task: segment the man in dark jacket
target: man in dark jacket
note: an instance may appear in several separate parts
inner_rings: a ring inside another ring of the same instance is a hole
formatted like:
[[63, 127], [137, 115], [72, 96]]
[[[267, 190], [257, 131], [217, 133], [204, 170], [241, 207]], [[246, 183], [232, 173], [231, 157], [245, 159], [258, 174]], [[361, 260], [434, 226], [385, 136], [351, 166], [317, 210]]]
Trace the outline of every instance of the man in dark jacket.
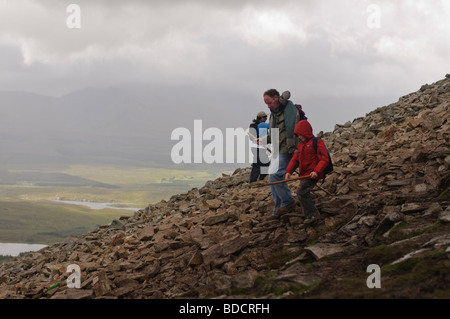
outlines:
[[[294, 134], [294, 130], [300, 119], [299, 113], [293, 102], [285, 99], [280, 99], [280, 95], [278, 91], [274, 89], [269, 89], [263, 95], [265, 103], [271, 111], [269, 135], [267, 137], [267, 143], [278, 146], [271, 149], [278, 149], [278, 154], [273, 153], [272, 166], [278, 166], [272, 170], [269, 167], [269, 183], [285, 180], [286, 168], [291, 159], [299, 139]], [[275, 205], [271, 216], [277, 217], [294, 209], [296, 203], [286, 182], [280, 184], [270, 185], [273, 199]], [[272, 138], [275, 134], [273, 129], [277, 129], [278, 137], [276, 141]]]
[[292, 158], [286, 170], [286, 179], [290, 179], [292, 173], [295, 167], [298, 163], [299, 176], [305, 176], [310, 175], [311, 179], [305, 179], [301, 181], [297, 191], [297, 195], [301, 205], [304, 215], [308, 220], [319, 213], [315, 205], [310, 193], [311, 190], [324, 175], [323, 173], [329, 162], [327, 150], [325, 143], [320, 139], [317, 140], [317, 153], [315, 150], [313, 144], [313, 131], [309, 122], [305, 120], [301, 120], [297, 125], [294, 132], [296, 136], [298, 136], [301, 141], [298, 145], [297, 149]]

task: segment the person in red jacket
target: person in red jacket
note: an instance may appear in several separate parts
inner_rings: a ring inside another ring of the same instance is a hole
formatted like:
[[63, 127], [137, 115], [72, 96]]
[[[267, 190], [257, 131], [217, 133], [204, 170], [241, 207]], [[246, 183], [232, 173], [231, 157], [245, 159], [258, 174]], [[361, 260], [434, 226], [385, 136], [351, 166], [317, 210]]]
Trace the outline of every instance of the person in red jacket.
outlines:
[[317, 141], [317, 152], [315, 151], [312, 138], [314, 137], [312, 127], [308, 121], [304, 120], [297, 123], [294, 133], [301, 141], [298, 145], [296, 150], [286, 170], [286, 179], [290, 179], [295, 168], [298, 163], [299, 176], [305, 176], [310, 175], [310, 178], [302, 180], [297, 190], [297, 195], [304, 214], [307, 219], [319, 214], [319, 212], [315, 205], [310, 193], [313, 187], [317, 184], [318, 180], [323, 179], [323, 173], [329, 162], [327, 149], [323, 140], [319, 139]]

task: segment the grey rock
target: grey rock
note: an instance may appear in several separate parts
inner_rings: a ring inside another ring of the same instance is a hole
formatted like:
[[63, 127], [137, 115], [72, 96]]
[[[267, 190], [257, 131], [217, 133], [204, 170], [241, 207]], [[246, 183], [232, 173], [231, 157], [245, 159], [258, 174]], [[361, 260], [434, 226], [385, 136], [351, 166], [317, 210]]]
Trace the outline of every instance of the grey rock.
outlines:
[[124, 232], [125, 228], [126, 230], [125, 223], [119, 220], [113, 220], [111, 224], [110, 223], [110, 228], [118, 230], [123, 230]]
[[447, 209], [439, 214], [439, 220], [445, 223], [449, 223], [450, 221], [450, 206], [448, 206]]
[[228, 220], [229, 216], [228, 213], [225, 212], [225, 213], [208, 217], [205, 221], [204, 224], [207, 226], [211, 226], [217, 224], [222, 223]]
[[312, 254], [316, 260], [318, 260], [331, 255], [339, 253], [343, 251], [343, 248], [341, 244], [335, 244], [319, 243], [312, 246], [309, 246], [304, 249], [306, 250]]

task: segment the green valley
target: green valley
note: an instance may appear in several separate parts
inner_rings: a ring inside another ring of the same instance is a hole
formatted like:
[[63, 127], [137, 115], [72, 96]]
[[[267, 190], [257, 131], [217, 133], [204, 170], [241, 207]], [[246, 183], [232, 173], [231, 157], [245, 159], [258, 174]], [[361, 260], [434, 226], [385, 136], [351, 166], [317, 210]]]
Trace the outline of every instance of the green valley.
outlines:
[[[219, 176], [218, 172], [202, 170], [197, 171], [165, 168], [151, 168], [135, 167], [76, 165], [58, 168], [42, 168], [31, 170], [10, 169], [1, 171], [0, 190], [0, 242], [31, 243], [50, 244], [61, 241], [71, 235], [79, 235], [101, 225], [108, 224], [121, 216], [131, 215], [135, 212], [125, 208], [130, 207], [144, 208], [150, 204], [165, 199], [169, 199], [172, 195], [186, 191], [194, 187], [203, 186], [206, 181], [214, 179]], [[116, 208], [92, 209], [83, 205], [73, 205], [60, 202], [69, 201], [108, 203]]]

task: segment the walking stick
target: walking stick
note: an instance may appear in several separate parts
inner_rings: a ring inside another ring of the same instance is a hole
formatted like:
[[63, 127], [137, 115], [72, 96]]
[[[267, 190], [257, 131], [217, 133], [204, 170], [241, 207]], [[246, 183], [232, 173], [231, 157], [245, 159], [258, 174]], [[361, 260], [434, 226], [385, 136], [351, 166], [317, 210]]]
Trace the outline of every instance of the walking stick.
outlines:
[[279, 181], [266, 184], [269, 185], [267, 186], [279, 184], [287, 182], [295, 181], [305, 179], [311, 178], [311, 175], [306, 175], [308, 176], [304, 176], [293, 178], [286, 180]]
[[[316, 187], [318, 187], [318, 188], [326, 193], [331, 196], [335, 196], [321, 186], [317, 184], [316, 183]], [[297, 173], [297, 169], [295, 172]]]

